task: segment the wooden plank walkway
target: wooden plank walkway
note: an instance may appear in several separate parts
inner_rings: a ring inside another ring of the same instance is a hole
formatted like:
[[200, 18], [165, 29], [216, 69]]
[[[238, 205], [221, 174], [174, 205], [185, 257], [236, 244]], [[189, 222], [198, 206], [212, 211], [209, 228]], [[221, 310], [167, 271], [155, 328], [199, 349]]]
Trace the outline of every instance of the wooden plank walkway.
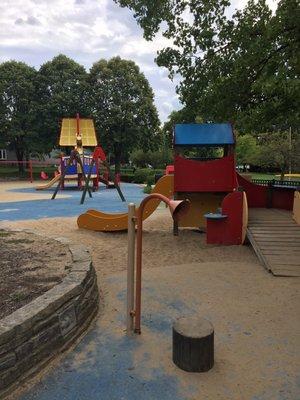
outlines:
[[275, 209], [267, 209], [253, 208], [249, 210], [249, 221], [247, 231], [247, 236], [255, 252], [265, 268], [271, 272], [276, 276], [300, 276], [300, 226], [296, 224], [292, 218], [292, 213], [288, 211]]

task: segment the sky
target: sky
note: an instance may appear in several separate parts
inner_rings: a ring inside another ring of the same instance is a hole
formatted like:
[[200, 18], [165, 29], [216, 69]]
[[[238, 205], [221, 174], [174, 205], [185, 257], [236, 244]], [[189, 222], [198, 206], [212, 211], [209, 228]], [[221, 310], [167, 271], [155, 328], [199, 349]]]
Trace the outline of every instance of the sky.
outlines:
[[[178, 79], [172, 82], [168, 77], [168, 71], [164, 68], [157, 66], [154, 61], [157, 51], [169, 44], [168, 40], [158, 34], [152, 42], [147, 42], [143, 37], [142, 29], [138, 26], [131, 11], [120, 7], [111, 0], [0, 0], [0, 62], [11, 60], [22, 61], [37, 68], [57, 55], [62, 53], [73, 59], [84, 66], [88, 71], [92, 64], [102, 58], [108, 59], [118, 55], [123, 58], [134, 60], [151, 84], [154, 92], [155, 100], [161, 122], [166, 121], [169, 114], [174, 110], [181, 108], [175, 89]], [[242, 8], [247, 0], [233, 0], [231, 9]], [[276, 6], [277, 0], [268, 0], [269, 5], [274, 9]]]

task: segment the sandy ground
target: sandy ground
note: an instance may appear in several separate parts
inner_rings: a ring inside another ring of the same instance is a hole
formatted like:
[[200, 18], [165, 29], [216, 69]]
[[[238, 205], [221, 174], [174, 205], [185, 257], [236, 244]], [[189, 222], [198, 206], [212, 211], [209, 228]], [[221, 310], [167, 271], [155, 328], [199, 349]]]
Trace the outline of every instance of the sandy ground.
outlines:
[[[14, 191], [15, 192], [10, 192], [10, 190], [21, 189], [28, 189], [35, 188], [36, 186], [45, 184], [45, 181], [35, 181], [31, 183], [27, 181], [0, 181], [0, 202], [5, 202], [5, 203], [21, 201], [36, 200], [45, 199], [49, 199], [49, 192], [46, 193], [42, 191], [36, 191], [36, 193], [22, 193]], [[60, 192], [60, 197], [65, 199], [69, 195], [61, 194]]]
[[[163, 267], [167, 265], [177, 265], [196, 262], [219, 261], [228, 261], [259, 265], [255, 255], [251, 248], [247, 246], [233, 246], [223, 247], [205, 244], [205, 234], [194, 230], [181, 230], [178, 237], [172, 236], [172, 220], [168, 211], [162, 205], [149, 219], [144, 222], [143, 249], [143, 268], [150, 268]], [[53, 219], [31, 220], [0, 223], [0, 227], [31, 229], [35, 232], [54, 237], [59, 236], [65, 236], [73, 242], [86, 245], [91, 251], [95, 267], [100, 279], [112, 273], [126, 269], [127, 257], [127, 233], [107, 233], [79, 230], [76, 223], [76, 218], [51, 218]]]
[[5, 231], [0, 231], [0, 246], [1, 250], [0, 267], [0, 319], [8, 315], [31, 301], [54, 286], [62, 280], [71, 264], [71, 255], [67, 246], [53, 240], [25, 232]]
[[[266, 365], [264, 361], [256, 371], [256, 358], [262, 357], [275, 360], [284, 369], [285, 362], [289, 366], [281, 375], [280, 380], [284, 382], [288, 376], [295, 381], [297, 368], [294, 353], [299, 342], [295, 335], [295, 330], [299, 329], [299, 319], [295, 322], [297, 306], [299, 306], [298, 281], [292, 278], [277, 278], [266, 272], [257, 259], [251, 247], [247, 246], [233, 246], [223, 247], [205, 244], [205, 234], [192, 230], [181, 230], [178, 237], [172, 236], [172, 220], [164, 206], [160, 207], [144, 224], [143, 253], [143, 267], [150, 286], [170, 275], [170, 284], [166, 285], [166, 289], [191, 303], [198, 298], [197, 287], [205, 289], [204, 300], [209, 302], [202, 308], [211, 314], [213, 319], [222, 335], [233, 335], [235, 357], [229, 357], [232, 338], [227, 341], [215, 372], [200, 384], [205, 388], [205, 399], [280, 399], [296, 399], [295, 390], [284, 389], [278, 397], [255, 397], [255, 388], [258, 384], [262, 390], [273, 382], [264, 382], [265, 377], [261, 374]], [[28, 228], [52, 237], [65, 236], [75, 243], [85, 244], [91, 251], [100, 286], [104, 294], [105, 306], [104, 314], [96, 324], [100, 326], [111, 320], [110, 314], [115, 306], [116, 297], [112, 291], [117, 290], [112, 282], [119, 275], [125, 276], [127, 257], [127, 233], [103, 233], [79, 230], [76, 223], [76, 218], [56, 218], [54, 219], [33, 220], [0, 223], [0, 228]], [[195, 284], [185, 284], [185, 293], [180, 293], [180, 281], [188, 278], [184, 270], [191, 271]], [[224, 369], [224, 365], [229, 362], [229, 369], [236, 363], [240, 363], [243, 367], [234, 366], [234, 370], [238, 372], [239, 384], [230, 382], [236, 378]], [[233, 321], [240, 321], [245, 333], [241, 335], [234, 335]], [[275, 332], [277, 341], [270, 345], [264, 345], [261, 336], [267, 338]], [[227, 384], [234, 395], [228, 397], [220, 388]], [[248, 332], [255, 332], [259, 327], [259, 335], [255, 333], [250, 342], [246, 342]], [[6, 201], [3, 183], [0, 195], [0, 201]], [[18, 193], [18, 200], [28, 199], [28, 194]], [[245, 353], [251, 361], [249, 370], [244, 357]], [[244, 387], [249, 388], [249, 384], [252, 388], [247, 391], [247, 395], [242, 395]], [[268, 374], [268, 379], [276, 381], [276, 375]], [[196, 384], [192, 377], [186, 384]], [[218, 395], [215, 386], [220, 389]], [[36, 196], [44, 196], [40, 192]], [[211, 390], [203, 382], [211, 386]], [[153, 341], [152, 346], [158, 346]], [[219, 380], [223, 375], [224, 381]], [[220, 369], [223, 374], [219, 375]]]

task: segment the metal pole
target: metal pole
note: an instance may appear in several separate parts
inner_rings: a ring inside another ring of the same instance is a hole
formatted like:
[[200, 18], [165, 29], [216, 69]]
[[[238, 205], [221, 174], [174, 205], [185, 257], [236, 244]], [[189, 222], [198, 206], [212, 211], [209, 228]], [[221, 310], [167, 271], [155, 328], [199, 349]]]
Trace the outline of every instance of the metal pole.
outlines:
[[133, 321], [134, 317], [133, 313], [134, 307], [134, 274], [135, 252], [135, 203], [128, 203], [128, 246], [127, 271], [127, 304], [126, 323], [127, 335], [133, 334]]

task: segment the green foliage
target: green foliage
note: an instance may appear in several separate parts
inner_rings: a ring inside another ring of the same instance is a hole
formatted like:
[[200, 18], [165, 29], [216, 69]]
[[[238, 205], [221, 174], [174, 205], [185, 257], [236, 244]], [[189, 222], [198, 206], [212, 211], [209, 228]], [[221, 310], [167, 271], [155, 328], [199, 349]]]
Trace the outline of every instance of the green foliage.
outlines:
[[57, 145], [61, 119], [65, 117], [74, 117], [78, 111], [81, 117], [94, 117], [103, 147], [115, 159], [116, 172], [120, 170], [120, 162], [127, 159], [130, 151], [136, 148], [155, 151], [161, 143], [161, 135], [158, 116], [154, 103], [152, 90], [148, 82], [135, 63], [116, 57], [108, 61], [101, 60], [93, 65], [89, 74], [85, 71], [84, 67], [64, 55], [61, 54], [42, 65], [38, 72], [25, 64], [13, 61], [0, 64], [0, 143], [4, 148], [8, 146], [16, 151], [18, 160], [23, 160], [31, 154], [37, 155], [48, 153]]
[[134, 165], [140, 168], [144, 168], [150, 165], [155, 169], [164, 169], [168, 164], [172, 163], [173, 159], [173, 152], [169, 149], [163, 149], [155, 151], [150, 151], [146, 152], [140, 149], [134, 151], [130, 154], [130, 158]]
[[139, 168], [144, 168], [150, 163], [149, 154], [149, 153], [144, 151], [141, 149], [136, 149], [132, 151], [130, 155], [130, 159], [135, 166]]
[[154, 172], [153, 170], [144, 168], [145, 169], [137, 169], [134, 174], [134, 182], [137, 183], [146, 183], [148, 179], [149, 176], [154, 176]]
[[119, 57], [115, 57], [107, 61], [102, 59], [92, 66], [88, 80], [91, 88], [90, 97], [90, 102], [97, 128], [101, 134], [101, 142], [104, 146], [106, 150], [112, 152], [115, 158], [115, 167], [118, 172], [120, 169], [120, 161], [131, 151], [135, 148], [152, 149], [156, 149], [160, 141], [159, 121], [157, 111], [154, 105], [153, 92], [149, 84], [144, 75], [140, 72], [139, 68], [133, 61], [123, 60]]
[[228, 10], [230, 0], [169, 0], [159, 1], [137, 0], [115, 0], [115, 2], [134, 11], [134, 16], [143, 29], [145, 38], [151, 40], [158, 31], [162, 31], [163, 36], [171, 40], [173, 45], [160, 51], [156, 60], [158, 65], [168, 68], [171, 77], [177, 74], [182, 78], [178, 90], [181, 100], [191, 112], [202, 116], [204, 121], [222, 122], [232, 121], [240, 132], [250, 132], [283, 131], [290, 126], [295, 130], [299, 125], [299, 106], [300, 99], [299, 68], [300, 26], [299, 22], [300, 4], [298, 0], [280, 0], [274, 16], [264, 0], [249, 0], [244, 9], [236, 12], [231, 16]]
[[60, 129], [59, 124], [62, 118], [67, 117], [74, 117], [78, 111], [81, 117], [87, 117], [90, 113], [87, 104], [88, 89], [87, 82], [87, 74], [84, 67], [64, 55], [60, 54], [41, 66], [38, 76], [39, 78], [39, 95], [40, 99], [38, 111], [39, 115], [39, 130], [45, 134], [44, 151], [50, 151], [58, 142], [59, 131]]
[[146, 185], [143, 190], [143, 193], [150, 194], [152, 192], [152, 188], [151, 185]]
[[261, 134], [259, 137], [259, 147], [258, 152], [255, 158], [255, 163], [263, 168], [274, 168], [278, 169], [283, 173], [287, 173], [291, 162], [292, 171], [298, 172], [300, 169], [300, 139], [298, 135], [293, 137], [290, 144], [289, 133], [287, 132], [277, 133], [271, 133]]
[[244, 134], [246, 135], [238, 135], [237, 138], [236, 152], [237, 162], [238, 165], [253, 164], [257, 159], [258, 154], [259, 150], [257, 143], [257, 139], [253, 136], [249, 134]]
[[[37, 97], [36, 95], [37, 89], [37, 72], [32, 68], [23, 63], [14, 61], [10, 61], [0, 64], [0, 146], [7, 146], [15, 151], [19, 161], [22, 161], [25, 156], [29, 154], [33, 147], [34, 141], [37, 141], [38, 135], [36, 128], [35, 130]], [[21, 164], [18, 171], [23, 172], [24, 168]]]

